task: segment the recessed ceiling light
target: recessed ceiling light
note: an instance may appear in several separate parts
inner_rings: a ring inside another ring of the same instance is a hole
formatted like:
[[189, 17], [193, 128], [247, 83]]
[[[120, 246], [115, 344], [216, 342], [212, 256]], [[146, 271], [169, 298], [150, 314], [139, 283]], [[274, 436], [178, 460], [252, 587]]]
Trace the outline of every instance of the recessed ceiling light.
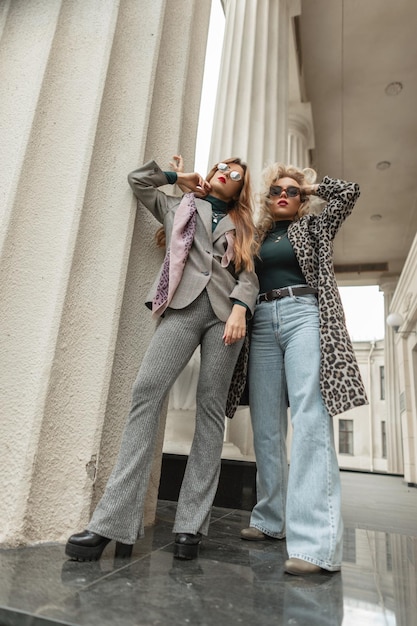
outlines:
[[389, 168], [390, 168], [391, 164], [389, 161], [381, 161], [376, 164], [376, 168], [379, 170], [385, 170]]
[[380, 214], [373, 214], [370, 218], [371, 221], [380, 221], [382, 219], [382, 215]]
[[400, 82], [390, 82], [385, 89], [385, 93], [389, 96], [395, 96], [397, 95], [401, 92], [403, 88], [403, 84]]

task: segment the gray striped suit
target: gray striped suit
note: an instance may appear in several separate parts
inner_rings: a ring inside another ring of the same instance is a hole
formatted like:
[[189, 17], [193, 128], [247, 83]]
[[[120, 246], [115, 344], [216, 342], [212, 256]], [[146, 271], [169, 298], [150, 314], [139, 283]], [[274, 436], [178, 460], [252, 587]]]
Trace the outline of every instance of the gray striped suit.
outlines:
[[[234, 299], [244, 302], [252, 313], [258, 291], [258, 282], [255, 274], [245, 271], [236, 276], [233, 267], [221, 268], [220, 261], [227, 246], [225, 232], [234, 228], [233, 223], [228, 216], [222, 219], [212, 234], [211, 204], [204, 200], [196, 199], [197, 221], [195, 237], [180, 284], [153, 337], [144, 358], [133, 388], [132, 404], [123, 435], [118, 458], [103, 495], [88, 526], [88, 530], [130, 545], [143, 535], [143, 519], [144, 501], [148, 485], [160, 413], [165, 399], [172, 385], [199, 345], [201, 350], [201, 363], [196, 402], [196, 428], [179, 498], [173, 532], [200, 533], [207, 534], [211, 508], [218, 482], [224, 429], [224, 413], [229, 386], [242, 341], [226, 347], [223, 341], [224, 323], [230, 314]], [[138, 200], [164, 225], [168, 246], [175, 212], [181, 198], [166, 195], [156, 188], [167, 184], [166, 176], [153, 160], [130, 174], [129, 182]], [[147, 300], [152, 299], [157, 282], [157, 278]]]

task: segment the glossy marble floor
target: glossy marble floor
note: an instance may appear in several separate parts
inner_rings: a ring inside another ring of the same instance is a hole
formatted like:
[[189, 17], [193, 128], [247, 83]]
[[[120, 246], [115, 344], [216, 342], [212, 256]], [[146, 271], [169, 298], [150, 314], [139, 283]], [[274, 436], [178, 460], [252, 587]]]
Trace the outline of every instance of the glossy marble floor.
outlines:
[[147, 626], [166, 625], [217, 626], [241, 624], [259, 626], [267, 625], [326, 626], [417, 626], [417, 488], [409, 487], [398, 477], [342, 472], [345, 531], [344, 563], [341, 573], [317, 575], [304, 579], [283, 573], [283, 563], [286, 557], [285, 541], [271, 541], [254, 544], [240, 540], [239, 531], [248, 524], [249, 512], [215, 507], [208, 539], [204, 541], [198, 560], [183, 562], [172, 558], [172, 525], [176, 504], [165, 500], [159, 503], [157, 524], [147, 531], [145, 539], [137, 543], [131, 560], [117, 562], [113, 557], [113, 548], [109, 545], [98, 563], [79, 563], [66, 560], [62, 544], [50, 544], [11, 550], [0, 550], [0, 626], [48, 626], [60, 624], [82, 626]]

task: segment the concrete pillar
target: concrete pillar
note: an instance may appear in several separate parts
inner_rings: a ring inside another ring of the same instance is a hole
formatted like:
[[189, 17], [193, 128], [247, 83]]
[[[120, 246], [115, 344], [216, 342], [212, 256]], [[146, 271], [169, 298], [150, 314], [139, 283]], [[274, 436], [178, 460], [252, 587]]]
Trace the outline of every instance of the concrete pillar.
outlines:
[[[2, 338], [0, 453], [1, 496], [0, 501], [0, 542], [6, 546], [63, 539], [71, 531], [83, 528], [114, 462], [130, 398], [130, 388], [154, 327], [142, 300], [161, 260], [152, 240], [157, 223], [137, 207], [125, 178], [129, 171], [152, 156], [165, 168], [172, 154], [180, 149], [189, 163], [193, 158], [211, 0], [179, 0], [169, 4], [162, 0], [64, 0], [53, 2], [42, 0], [29, 3], [21, 1], [1, 3], [0, 16], [0, 129], [2, 148], [0, 155], [1, 233], [0, 261]], [[155, 503], [158, 481], [155, 476], [149, 498]], [[152, 506], [147, 520], [152, 521]]]
[[417, 486], [417, 463], [416, 424], [416, 412], [414, 403], [416, 380], [415, 375], [416, 358], [415, 360], [416, 342], [416, 337], [405, 336], [401, 334], [395, 338], [397, 355], [398, 371], [400, 394], [400, 413], [402, 432], [402, 439], [404, 458], [404, 479], [407, 484]]
[[314, 137], [313, 128], [311, 107], [310, 103], [300, 103], [291, 104], [290, 107], [288, 126], [288, 162], [293, 165], [300, 168], [305, 168], [310, 167], [310, 150], [314, 148]]
[[[404, 474], [404, 462], [401, 421], [399, 399], [398, 366], [394, 341], [395, 337], [393, 329], [386, 325], [385, 330], [384, 350], [385, 356], [385, 383], [386, 403], [387, 421], [386, 425], [387, 431], [387, 466], [388, 472], [396, 474]], [[384, 294], [384, 315], [385, 321], [389, 314], [391, 304], [397, 281], [392, 280], [379, 285]]]
[[314, 149], [314, 132], [312, 111], [311, 104], [305, 101], [305, 87], [303, 83], [303, 77], [300, 71], [301, 64], [299, 56], [299, 43], [296, 38], [295, 31], [295, 19], [301, 12], [301, 2], [298, 0], [290, 0], [289, 4], [290, 14], [290, 18], [295, 18], [291, 23], [289, 42], [289, 77], [288, 98], [289, 102], [288, 115], [288, 163], [300, 168], [311, 167], [310, 150]]
[[259, 174], [266, 164], [279, 160], [286, 161], [288, 145], [288, 123], [290, 4], [290, 0], [224, 0], [226, 21], [223, 50], [209, 162], [213, 163], [227, 156], [238, 156], [249, 162], [256, 188], [259, 183]]
[[394, 342], [397, 380], [399, 392], [399, 403], [402, 431], [402, 443], [404, 459], [404, 478], [407, 483], [417, 485], [417, 411], [416, 407], [417, 391], [417, 304], [416, 296], [417, 290], [417, 235], [410, 249], [399, 280], [390, 304], [390, 313], [396, 312], [402, 316], [403, 320], [398, 332], [394, 334]]

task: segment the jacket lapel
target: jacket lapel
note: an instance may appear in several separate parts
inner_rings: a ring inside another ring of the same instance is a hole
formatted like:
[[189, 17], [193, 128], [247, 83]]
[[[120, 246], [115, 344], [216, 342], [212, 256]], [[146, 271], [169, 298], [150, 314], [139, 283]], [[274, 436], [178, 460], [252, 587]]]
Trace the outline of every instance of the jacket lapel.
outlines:
[[212, 212], [210, 203], [201, 199], [197, 198], [195, 199], [196, 203], [197, 211], [200, 217], [201, 221], [202, 221], [207, 232], [208, 237], [211, 239], [212, 229]]
[[202, 199], [196, 198], [196, 203], [197, 211], [203, 223], [209, 237], [214, 242], [222, 236], [228, 231], [235, 229], [235, 226], [231, 218], [227, 215], [219, 221], [213, 233], [212, 230], [212, 211], [210, 203]]
[[217, 225], [213, 233], [213, 241], [215, 241], [222, 236], [228, 231], [233, 230], [235, 230], [235, 226], [231, 218], [227, 215], [225, 217], [221, 219], [219, 223]]

